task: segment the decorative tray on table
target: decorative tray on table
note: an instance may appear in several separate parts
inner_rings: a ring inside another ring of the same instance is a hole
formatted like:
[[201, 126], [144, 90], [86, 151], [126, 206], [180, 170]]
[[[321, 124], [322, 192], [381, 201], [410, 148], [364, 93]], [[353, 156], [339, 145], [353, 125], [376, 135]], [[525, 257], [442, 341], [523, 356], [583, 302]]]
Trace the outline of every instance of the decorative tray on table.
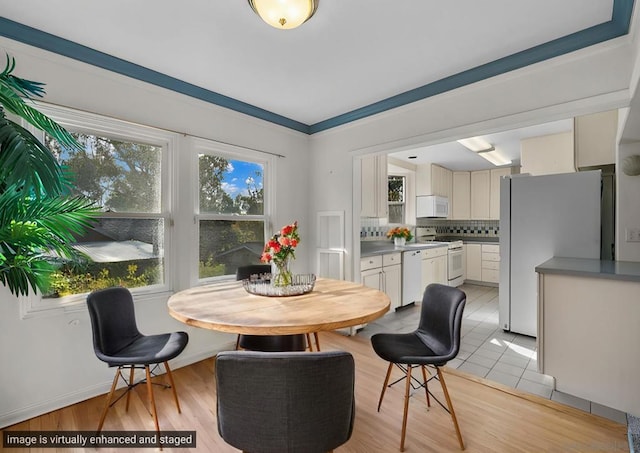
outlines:
[[270, 274], [265, 274], [258, 279], [253, 278], [243, 280], [243, 286], [246, 291], [252, 294], [274, 297], [279, 296], [292, 296], [305, 294], [311, 292], [314, 287], [316, 279], [315, 274], [297, 274], [292, 276], [292, 285], [282, 286], [275, 286], [271, 284], [270, 278]]

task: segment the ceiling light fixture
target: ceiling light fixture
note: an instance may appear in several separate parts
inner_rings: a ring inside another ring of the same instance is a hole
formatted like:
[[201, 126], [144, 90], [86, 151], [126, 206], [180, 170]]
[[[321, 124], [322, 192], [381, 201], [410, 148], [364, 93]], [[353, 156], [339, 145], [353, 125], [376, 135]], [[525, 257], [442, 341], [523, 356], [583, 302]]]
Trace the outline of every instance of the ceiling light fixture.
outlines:
[[496, 166], [510, 165], [512, 161], [503, 157], [495, 148], [493, 145], [481, 137], [473, 137], [466, 139], [458, 140], [459, 143], [477, 154]]
[[292, 29], [298, 27], [312, 17], [318, 6], [319, 0], [248, 0], [251, 7], [258, 16], [269, 25], [279, 29]]

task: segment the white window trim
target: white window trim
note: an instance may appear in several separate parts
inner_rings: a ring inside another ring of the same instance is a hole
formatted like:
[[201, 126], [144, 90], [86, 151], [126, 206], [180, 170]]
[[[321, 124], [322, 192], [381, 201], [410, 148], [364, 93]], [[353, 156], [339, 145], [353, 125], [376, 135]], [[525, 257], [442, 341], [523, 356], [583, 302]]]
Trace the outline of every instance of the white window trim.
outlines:
[[199, 226], [200, 220], [238, 220], [238, 216], [203, 213], [199, 212], [199, 169], [198, 155], [203, 154], [208, 154], [236, 160], [248, 161], [262, 164], [264, 171], [263, 177], [264, 201], [264, 215], [250, 215], [242, 216], [243, 220], [249, 221], [254, 220], [264, 221], [264, 232], [265, 238], [271, 237], [272, 226], [270, 220], [273, 216], [274, 196], [275, 191], [274, 180], [275, 162], [276, 156], [232, 145], [217, 142], [201, 138], [192, 138], [193, 157], [192, 166], [195, 170], [195, 184], [193, 184], [193, 198], [194, 202], [193, 211], [196, 232], [193, 239], [194, 259], [191, 264], [192, 285], [202, 285], [231, 280], [231, 276], [224, 276], [204, 278], [199, 278], [198, 262], [199, 258]]
[[[163, 284], [130, 289], [136, 298], [142, 300], [168, 297], [175, 286], [174, 278], [176, 265], [175, 242], [173, 238], [173, 216], [176, 185], [174, 184], [176, 172], [178, 134], [163, 130], [90, 113], [38, 102], [37, 109], [70, 131], [100, 135], [119, 140], [131, 140], [162, 147], [161, 200], [162, 212], [141, 215], [145, 218], [165, 219], [164, 243], [164, 274]], [[84, 311], [87, 293], [55, 298], [42, 298], [40, 294], [33, 294], [19, 297], [21, 318], [45, 317], [62, 313]], [[42, 141], [44, 137], [43, 132], [23, 121], [23, 125]], [[123, 217], [130, 218], [141, 217], [137, 212], [130, 214], [111, 214], [104, 217]]]

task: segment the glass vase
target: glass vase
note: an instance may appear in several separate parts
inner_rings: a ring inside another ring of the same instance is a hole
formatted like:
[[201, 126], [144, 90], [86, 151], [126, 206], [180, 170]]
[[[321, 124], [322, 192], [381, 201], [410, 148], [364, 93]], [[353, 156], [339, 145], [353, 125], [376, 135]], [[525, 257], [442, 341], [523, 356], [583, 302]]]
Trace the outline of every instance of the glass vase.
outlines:
[[271, 263], [272, 272], [271, 273], [271, 285], [279, 287], [288, 286], [292, 285], [293, 277], [290, 267], [290, 260], [291, 259], [287, 258], [283, 260], [273, 261]]

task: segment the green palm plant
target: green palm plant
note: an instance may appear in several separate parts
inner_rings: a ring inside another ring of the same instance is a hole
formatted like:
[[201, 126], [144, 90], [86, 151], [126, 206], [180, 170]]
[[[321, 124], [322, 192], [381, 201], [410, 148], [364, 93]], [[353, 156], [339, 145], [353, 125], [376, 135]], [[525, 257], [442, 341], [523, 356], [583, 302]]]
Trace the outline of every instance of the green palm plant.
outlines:
[[30, 290], [44, 292], [48, 291], [50, 277], [58, 260], [76, 260], [81, 256], [71, 245], [94, 220], [99, 208], [86, 198], [69, 196], [73, 181], [71, 175], [65, 172], [49, 149], [25, 128], [8, 118], [7, 113], [16, 115], [53, 137], [62, 145], [78, 149], [79, 145], [71, 134], [54, 121], [33, 107], [33, 99], [44, 95], [44, 84], [27, 80], [14, 76], [15, 59], [8, 57], [4, 71], [0, 75], [0, 280], [14, 295], [28, 295]]

